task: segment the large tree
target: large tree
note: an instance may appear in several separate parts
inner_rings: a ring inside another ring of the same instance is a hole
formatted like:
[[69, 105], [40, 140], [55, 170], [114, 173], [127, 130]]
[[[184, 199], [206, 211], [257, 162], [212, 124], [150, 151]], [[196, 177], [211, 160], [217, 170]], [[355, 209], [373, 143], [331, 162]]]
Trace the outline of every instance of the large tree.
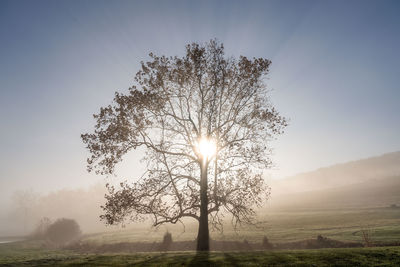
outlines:
[[261, 205], [269, 196], [269, 191], [262, 176], [263, 170], [271, 166], [269, 142], [276, 135], [281, 133], [287, 122], [274, 108], [269, 101], [265, 80], [271, 61], [261, 58], [249, 59], [243, 56], [238, 59], [224, 56], [224, 46], [213, 40], [204, 44], [193, 43], [186, 46], [186, 54], [182, 57], [157, 56], [151, 53], [149, 61], [141, 64], [141, 70], [135, 75], [135, 85], [131, 87], [127, 93], [116, 93], [112, 104], [101, 109], [94, 117], [97, 122], [93, 133], [82, 134], [82, 138], [92, 156], [88, 160], [88, 171], [95, 171], [101, 174], [112, 174], [124, 155], [130, 151], [141, 147], [145, 148], [144, 160], [147, 164], [147, 170], [140, 179], [132, 183], [124, 182], [118, 187], [107, 185], [109, 191], [102, 218], [109, 224], [123, 223], [126, 219], [137, 220], [152, 217], [154, 227], [164, 223], [178, 223], [185, 217], [195, 218], [199, 223], [197, 242], [197, 250], [209, 250], [209, 224], [218, 229], [222, 224], [222, 216], [230, 213], [233, 224], [252, 223], [256, 217], [254, 207]]

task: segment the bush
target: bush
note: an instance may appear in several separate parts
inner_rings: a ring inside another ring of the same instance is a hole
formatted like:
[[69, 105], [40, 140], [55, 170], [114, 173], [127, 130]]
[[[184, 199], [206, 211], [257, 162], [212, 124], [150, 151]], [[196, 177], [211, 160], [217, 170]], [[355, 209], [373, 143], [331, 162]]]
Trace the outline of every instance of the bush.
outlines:
[[327, 240], [327, 238], [322, 236], [323, 235], [318, 235], [317, 237], [317, 241], [320, 243], [325, 243]]
[[166, 251], [169, 250], [173, 242], [172, 240], [172, 236], [171, 233], [167, 232], [164, 235], [163, 240], [160, 246], [160, 250]]
[[245, 239], [243, 242], [243, 246], [242, 249], [247, 250], [252, 250], [252, 248], [249, 242], [247, 242], [249, 241]]
[[272, 249], [273, 247], [273, 246], [269, 241], [266, 235], [265, 237], [264, 235], [262, 243], [262, 247], [265, 249]]
[[46, 232], [46, 236], [48, 240], [57, 245], [65, 245], [70, 242], [75, 240], [78, 239], [81, 234], [81, 232], [80, 228], [78, 224], [75, 220], [71, 219], [62, 218], [60, 219], [59, 219], [49, 226]]

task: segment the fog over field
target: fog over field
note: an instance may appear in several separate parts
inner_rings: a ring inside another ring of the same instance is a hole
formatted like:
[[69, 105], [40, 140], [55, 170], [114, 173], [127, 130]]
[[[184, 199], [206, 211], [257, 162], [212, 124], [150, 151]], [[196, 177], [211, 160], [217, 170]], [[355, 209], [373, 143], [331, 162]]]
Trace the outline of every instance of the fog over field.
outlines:
[[47, 266], [69, 265], [78, 266], [259, 266], [370, 266], [400, 266], [400, 52], [400, 0], [251, 0], [145, 0], [84, 0], [0, 0], [0, 265]]
[[[385, 208], [394, 205], [400, 206], [400, 152], [394, 152], [378, 156], [335, 165], [322, 168], [279, 180], [266, 179], [271, 187], [271, 196], [264, 207], [258, 211], [261, 219], [268, 215], [278, 217], [283, 215], [274, 215], [280, 212], [305, 210], [311, 211], [330, 210], [337, 211], [337, 217], [341, 217], [341, 211], [370, 208]], [[101, 205], [105, 203], [104, 195], [106, 191], [105, 185], [100, 183], [90, 187], [78, 189], [66, 189], [49, 192], [43, 192], [39, 193], [29, 190], [16, 191], [11, 200], [11, 206], [3, 207], [0, 219], [1, 223], [0, 236], [20, 236], [32, 233], [41, 218], [47, 217], [53, 220], [64, 217], [76, 219], [84, 233], [93, 233], [107, 231], [115, 231], [123, 229], [119, 226], [106, 227], [104, 223], [100, 221], [99, 216], [102, 212]], [[127, 225], [127, 229], [144, 229], [150, 233], [157, 230], [150, 228], [150, 220], [146, 225], [132, 223]], [[160, 227], [158, 235], [168, 229], [173, 229], [178, 236], [184, 230], [179, 226]], [[188, 220], [189, 227], [196, 222]]]
[[387, 153], [383, 155], [322, 168], [311, 172], [303, 173], [284, 179], [271, 181], [273, 195], [269, 204], [273, 207], [288, 207], [296, 208], [300, 206], [312, 208], [320, 207], [325, 208], [366, 207], [373, 207], [388, 206], [391, 204], [400, 204], [400, 152]]

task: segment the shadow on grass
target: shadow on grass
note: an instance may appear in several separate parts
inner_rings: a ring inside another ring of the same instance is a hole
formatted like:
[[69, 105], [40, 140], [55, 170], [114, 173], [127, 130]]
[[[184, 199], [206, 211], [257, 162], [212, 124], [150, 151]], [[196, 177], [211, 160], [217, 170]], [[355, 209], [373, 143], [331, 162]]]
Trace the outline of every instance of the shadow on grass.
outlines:
[[224, 253], [224, 257], [226, 262], [229, 263], [229, 266], [236, 267], [240, 266], [238, 265], [238, 261], [232, 254], [228, 253]]
[[151, 257], [149, 256], [147, 259], [140, 262], [136, 263], [137, 266], [154, 266], [154, 264], [158, 264], [163, 261], [163, 258], [165, 258], [165, 253]]
[[193, 267], [201, 266], [202, 267], [208, 266], [212, 266], [212, 264], [209, 259], [210, 253], [208, 252], [197, 252], [193, 259], [191, 261], [188, 266]]

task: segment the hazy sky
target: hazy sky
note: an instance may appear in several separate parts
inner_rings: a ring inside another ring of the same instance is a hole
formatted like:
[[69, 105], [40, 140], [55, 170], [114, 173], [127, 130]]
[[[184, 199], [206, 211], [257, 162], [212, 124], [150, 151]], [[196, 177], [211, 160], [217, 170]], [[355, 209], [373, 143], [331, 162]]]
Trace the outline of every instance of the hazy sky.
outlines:
[[[104, 179], [85, 172], [85, 159], [87, 154], [79, 134], [92, 129], [94, 122], [92, 115], [102, 106], [109, 104], [115, 91], [126, 91], [132, 82], [141, 60], [146, 60], [149, 51], [167, 55], [182, 55], [186, 44], [193, 41], [205, 42], [215, 37], [225, 44], [227, 54], [235, 56], [264, 57], [272, 60], [269, 87], [273, 89], [272, 101], [283, 114], [291, 119], [285, 134], [274, 143], [276, 168], [266, 174], [277, 178], [333, 164], [400, 150], [400, 1], [157, 1], [8, 1], [0, 0], [0, 193], [2, 201], [15, 190], [31, 188], [36, 191], [46, 191], [66, 187], [85, 186]], [[120, 170], [120, 174], [136, 176], [138, 152]]]

